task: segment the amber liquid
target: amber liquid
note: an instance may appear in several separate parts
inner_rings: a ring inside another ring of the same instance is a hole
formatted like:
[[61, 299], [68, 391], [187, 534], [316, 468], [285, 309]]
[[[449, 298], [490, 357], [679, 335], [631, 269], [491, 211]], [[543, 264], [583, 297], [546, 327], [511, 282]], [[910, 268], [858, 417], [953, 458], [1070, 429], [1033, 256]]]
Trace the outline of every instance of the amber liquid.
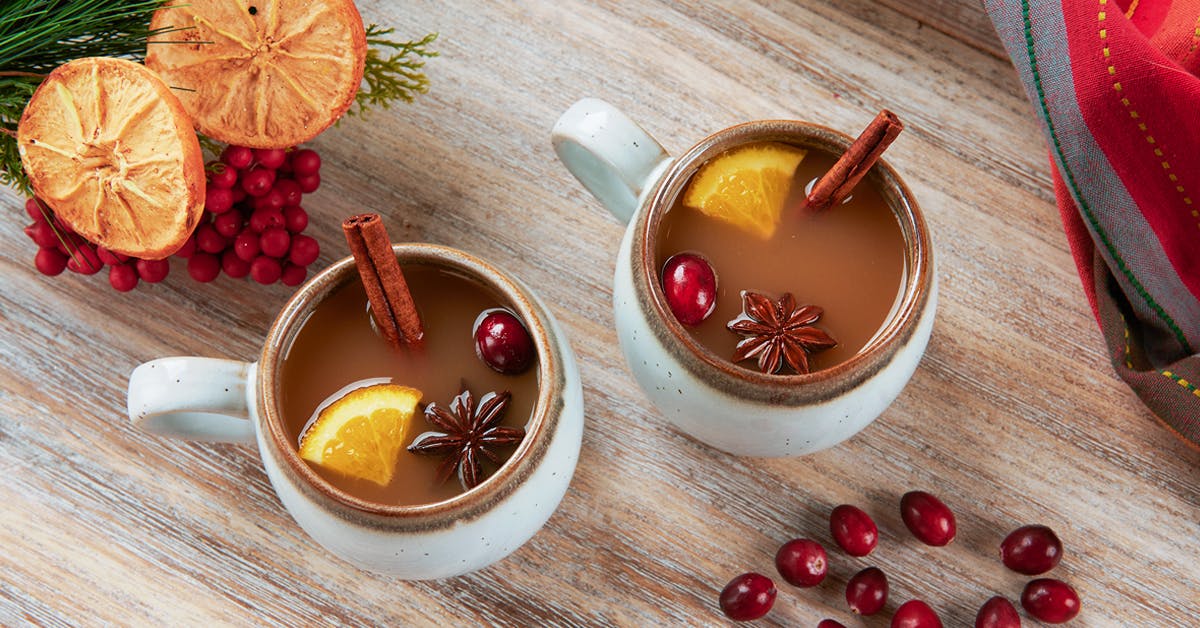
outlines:
[[[821, 212], [804, 212], [797, 207], [807, 184], [827, 172], [836, 158], [811, 148], [797, 169], [791, 196], [797, 198], [785, 207], [777, 230], [768, 241], [676, 203], [662, 219], [656, 249], [659, 269], [670, 256], [683, 252], [698, 253], [708, 259], [717, 274], [718, 297], [714, 313], [698, 326], [687, 329], [699, 343], [721, 357], [731, 358], [740, 336], [725, 326], [742, 312], [741, 291], [750, 290], [776, 298], [789, 291], [800, 305], [819, 305], [825, 313], [816, 324], [838, 340], [838, 346], [809, 356], [812, 371], [836, 365], [859, 352], [882, 327], [902, 292], [904, 271], [905, 243], [897, 217], [866, 178], [856, 187], [849, 202]], [[755, 360], [738, 363], [745, 368], [758, 369]], [[781, 374], [792, 374], [785, 366]]]
[[[524, 428], [532, 414], [537, 398], [536, 363], [520, 375], [503, 375], [489, 368], [476, 355], [471, 331], [480, 312], [505, 305], [478, 282], [430, 265], [406, 265], [403, 269], [426, 330], [422, 350], [393, 350], [374, 330], [363, 285], [356, 280], [338, 289], [319, 305], [300, 330], [287, 353], [281, 368], [281, 407], [288, 434], [296, 447], [319, 407], [345, 393], [348, 386], [393, 383], [413, 387], [424, 394], [405, 439], [405, 448], [421, 433], [437, 429], [427, 423], [421, 411], [431, 401], [446, 408], [465, 383], [477, 402], [486, 392], [510, 390], [513, 397], [501, 424]], [[347, 477], [313, 466], [315, 471], [335, 486], [362, 499], [383, 504], [402, 505], [428, 504], [444, 500], [464, 492], [456, 475], [440, 485], [435, 482], [436, 470], [443, 457], [418, 455], [402, 449], [397, 461], [394, 479], [388, 487]], [[515, 447], [497, 450], [503, 459], [510, 457]], [[496, 469], [484, 461], [485, 477]]]

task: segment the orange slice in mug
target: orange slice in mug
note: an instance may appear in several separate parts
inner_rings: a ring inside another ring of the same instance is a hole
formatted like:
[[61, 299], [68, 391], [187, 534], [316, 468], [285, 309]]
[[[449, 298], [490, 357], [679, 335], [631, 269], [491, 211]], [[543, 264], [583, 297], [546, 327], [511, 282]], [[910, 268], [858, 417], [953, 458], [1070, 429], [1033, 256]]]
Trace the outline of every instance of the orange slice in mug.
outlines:
[[806, 150], [786, 144], [773, 142], [750, 145], [732, 149], [714, 158], [701, 167], [693, 178], [683, 197], [683, 205], [751, 233], [765, 240], [774, 234], [797, 167], [806, 154]]
[[343, 475], [372, 482], [386, 487], [391, 481], [395, 471], [395, 466], [421, 395], [420, 390], [393, 384], [377, 384], [350, 391], [320, 411], [316, 420], [305, 432], [300, 442], [299, 454], [301, 458], [324, 469], [331, 470]]
[[191, 233], [204, 210], [205, 177], [202, 153], [189, 117], [174, 94], [157, 74], [134, 62], [111, 58], [82, 58], [59, 66], [47, 76], [28, 103], [18, 125], [17, 139], [22, 165], [37, 196], [51, 206], [57, 217], [86, 239], [116, 252], [145, 259], [163, 259], [177, 250]]
[[152, 17], [150, 29], [172, 29], [150, 39], [145, 65], [158, 72], [169, 85], [179, 90], [179, 97], [201, 133], [222, 142], [254, 148], [285, 148], [310, 140], [334, 123], [352, 104], [362, 81], [367, 45], [361, 18], [352, 0], [183, 0], [158, 10]]

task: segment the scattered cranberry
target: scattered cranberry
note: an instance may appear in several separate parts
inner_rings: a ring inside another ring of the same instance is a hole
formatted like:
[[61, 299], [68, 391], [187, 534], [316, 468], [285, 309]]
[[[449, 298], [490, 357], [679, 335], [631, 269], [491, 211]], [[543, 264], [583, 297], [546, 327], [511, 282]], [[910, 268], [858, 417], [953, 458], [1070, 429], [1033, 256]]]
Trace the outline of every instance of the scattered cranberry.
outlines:
[[994, 596], [985, 602], [978, 611], [973, 628], [1020, 628], [1021, 624], [1020, 617], [1014, 605], [1007, 599], [1001, 596]]
[[1081, 605], [1077, 592], [1069, 585], [1056, 579], [1042, 578], [1030, 581], [1025, 587], [1021, 596], [1021, 603], [1024, 609], [1033, 617], [1047, 623], [1063, 623], [1069, 621], [1079, 613]]
[[139, 276], [134, 264], [128, 263], [109, 266], [109, 281], [111, 286], [119, 292], [127, 292], [133, 290], [137, 285], [139, 280]]
[[258, 197], [266, 195], [271, 189], [274, 183], [275, 174], [273, 170], [263, 169], [256, 169], [244, 173], [241, 177], [241, 187], [246, 194], [252, 197]]
[[34, 258], [34, 267], [41, 273], [48, 276], [55, 276], [60, 274], [66, 269], [68, 261], [68, 257], [56, 248], [40, 248]]
[[923, 601], [914, 599], [904, 602], [894, 613], [890, 623], [891, 628], [942, 628], [943, 624], [935, 611]]
[[828, 565], [826, 551], [818, 542], [808, 539], [794, 539], [781, 546], [776, 555], [775, 562], [781, 577], [790, 584], [800, 587], [811, 587], [819, 584], [826, 578]]
[[278, 258], [282, 258], [287, 255], [291, 244], [291, 237], [288, 231], [281, 227], [271, 227], [261, 233], [260, 240], [260, 249], [263, 254]]
[[709, 262], [701, 256], [690, 253], [681, 253], [671, 257], [664, 263], [662, 271], [662, 284], [667, 303], [672, 312], [681, 323], [688, 326], [698, 325], [711, 315], [715, 309], [717, 293], [717, 278]]
[[293, 264], [301, 266], [307, 266], [316, 261], [320, 253], [320, 247], [318, 242], [312, 237], [300, 234], [291, 237], [291, 247], [289, 253], [288, 258]]
[[903, 495], [900, 502], [901, 516], [907, 528], [923, 543], [933, 546], [945, 546], [953, 540], [956, 534], [956, 521], [953, 512], [935, 496], [923, 491], [911, 491]]
[[197, 251], [188, 258], [187, 267], [188, 274], [196, 281], [202, 283], [210, 282], [216, 279], [220, 272], [221, 268], [220, 262], [216, 255]]
[[535, 350], [532, 339], [524, 326], [514, 314], [505, 309], [493, 309], [482, 312], [477, 318], [472, 332], [474, 339], [477, 356], [492, 369], [505, 374], [517, 374], [527, 369], [532, 362], [535, 355]]
[[830, 531], [835, 542], [849, 555], [859, 557], [869, 555], [875, 548], [878, 541], [878, 529], [874, 521], [866, 512], [852, 505], [844, 504], [833, 508], [830, 519]]
[[280, 280], [282, 273], [282, 266], [277, 259], [264, 255], [260, 255], [253, 260], [250, 264], [250, 275], [253, 280], [261, 284], [270, 284]]
[[274, 170], [282, 166], [287, 158], [286, 152], [281, 149], [253, 149], [253, 156], [260, 166]]
[[817, 624], [817, 628], [846, 628], [845, 625], [835, 620], [826, 618], [828, 619], [823, 619]]
[[297, 286], [303, 283], [307, 276], [307, 270], [305, 266], [295, 264], [289, 262], [284, 264], [279, 281], [286, 286]]
[[851, 611], [860, 615], [872, 615], [882, 610], [887, 601], [888, 589], [888, 579], [882, 570], [876, 567], [869, 567], [860, 571], [851, 577], [847, 583], [845, 597]]
[[150, 283], [156, 283], [160, 282], [166, 278], [170, 269], [170, 265], [169, 261], [165, 259], [159, 260], [154, 260], [138, 259], [134, 265], [141, 280]]
[[228, 145], [222, 152], [220, 159], [222, 162], [231, 167], [239, 170], [249, 167], [253, 160], [253, 151], [249, 148], [240, 146]]
[[777, 591], [772, 581], [765, 576], [753, 572], [740, 575], [731, 580], [722, 591], [719, 598], [720, 607], [727, 617], [736, 621], [746, 621], [761, 618], [770, 610], [774, 603]]
[[1002, 561], [1009, 569], [1025, 575], [1038, 575], [1049, 571], [1060, 562], [1062, 555], [1062, 544], [1058, 537], [1050, 528], [1043, 525], [1027, 525], [1018, 528], [1009, 534], [1000, 544], [1000, 553]]

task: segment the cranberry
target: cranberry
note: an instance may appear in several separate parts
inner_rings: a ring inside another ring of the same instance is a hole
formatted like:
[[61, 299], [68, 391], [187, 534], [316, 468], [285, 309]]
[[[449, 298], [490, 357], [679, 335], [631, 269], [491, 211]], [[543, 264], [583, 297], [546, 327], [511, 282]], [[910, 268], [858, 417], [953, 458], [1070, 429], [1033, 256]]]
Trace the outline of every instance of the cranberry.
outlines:
[[191, 257], [196, 250], [196, 239], [194, 233], [186, 239], [179, 249], [177, 249], [174, 255], [180, 258], [186, 259]]
[[1060, 562], [1062, 554], [1062, 543], [1050, 528], [1043, 525], [1027, 525], [1018, 528], [1009, 534], [1000, 545], [1001, 561], [1009, 568], [1024, 575], [1038, 575], [1049, 571]]
[[253, 156], [260, 166], [274, 170], [282, 166], [287, 158], [286, 152], [281, 149], [253, 149]]
[[212, 222], [213, 226], [218, 233], [225, 238], [231, 239], [237, 236], [244, 226], [245, 220], [240, 211], [231, 211], [216, 216]]
[[66, 269], [68, 261], [68, 257], [56, 248], [40, 248], [34, 258], [34, 265], [37, 270], [43, 274], [49, 276], [55, 276], [60, 274]]
[[278, 189], [274, 187], [264, 195], [253, 198], [253, 206], [254, 210], [282, 210], [285, 205], [285, 197]]
[[55, 247], [59, 246], [59, 236], [49, 222], [41, 220], [26, 227], [24, 231], [36, 245], [42, 248]]
[[882, 610], [886, 603], [888, 592], [888, 579], [881, 569], [874, 567], [869, 567], [860, 571], [851, 577], [847, 583], [845, 597], [851, 611], [860, 615], [872, 615]]
[[894, 613], [890, 623], [891, 628], [942, 628], [943, 624], [935, 611], [923, 601], [914, 599], [904, 602]]
[[878, 529], [874, 521], [866, 512], [852, 505], [845, 504], [837, 506], [832, 512], [830, 519], [830, 529], [835, 542], [848, 554], [859, 557], [869, 555], [875, 548], [878, 541]]
[[736, 621], [744, 621], [762, 618], [773, 606], [777, 591], [772, 581], [765, 576], [752, 572], [740, 575], [731, 580], [722, 591], [719, 598], [720, 607], [727, 617]]
[[231, 250], [226, 250], [221, 256], [221, 269], [227, 275], [233, 278], [242, 278], [246, 276], [250, 273], [250, 263], [237, 255], [235, 251]]
[[321, 183], [320, 174], [312, 174], [310, 175], [296, 176], [295, 180], [300, 186], [303, 193], [310, 193], [318, 189]]
[[483, 311], [477, 318], [472, 332], [474, 339], [477, 356], [492, 369], [505, 374], [516, 374], [524, 371], [532, 363], [535, 353], [533, 342], [527, 330], [514, 314], [505, 309], [491, 309]]
[[711, 315], [716, 306], [717, 288], [717, 278], [710, 264], [701, 256], [690, 253], [681, 253], [671, 257], [664, 263], [662, 271], [662, 284], [667, 303], [672, 312], [681, 323], [688, 326], [698, 325]]
[[287, 286], [297, 286], [304, 282], [307, 276], [307, 267], [294, 264], [289, 262], [284, 264], [281, 274], [280, 282]]
[[46, 221], [46, 216], [43, 211], [40, 201], [34, 197], [26, 199], [25, 205], [25, 209], [29, 217], [36, 222], [42, 221]]
[[198, 250], [206, 253], [217, 254], [221, 253], [228, 245], [228, 241], [216, 229], [212, 223], [203, 223], [195, 230], [195, 236]]
[[134, 264], [127, 263], [110, 266], [109, 275], [109, 281], [111, 286], [119, 292], [127, 292], [132, 290], [138, 285], [139, 277]]
[[253, 260], [250, 264], [250, 275], [253, 280], [261, 284], [272, 284], [280, 279], [282, 274], [282, 266], [279, 260], [265, 255], [260, 255]]
[[286, 223], [282, 211], [277, 208], [262, 208], [254, 211], [249, 218], [249, 224], [253, 230], [260, 233], [274, 227], [284, 227]]
[[283, 202], [283, 206], [288, 207], [297, 206], [301, 203], [302, 197], [302, 191], [299, 184], [295, 181], [291, 179], [278, 179], [275, 183], [273, 191], [278, 192]]
[[209, 184], [206, 189], [206, 194], [204, 206], [206, 210], [214, 214], [222, 214], [228, 212], [234, 205], [233, 196], [231, 189], [219, 187]]
[[308, 224], [309, 220], [307, 212], [300, 206], [288, 206], [283, 209], [283, 214], [285, 221], [285, 226], [291, 233], [298, 233], [304, 231]]
[[819, 584], [826, 578], [828, 565], [826, 551], [818, 542], [808, 539], [794, 539], [781, 546], [776, 555], [775, 561], [778, 570], [783, 579], [794, 586], [803, 587], [811, 587]]
[[234, 240], [233, 249], [238, 256], [245, 261], [250, 262], [258, 256], [260, 252], [260, 236], [251, 228], [242, 231]]
[[831, 619], [823, 619], [817, 624], [817, 628], [846, 628], [843, 624], [835, 620]]
[[75, 245], [75, 251], [69, 256], [70, 258], [67, 263], [67, 268], [74, 272], [86, 275], [91, 275], [97, 273], [104, 267], [104, 263], [99, 258], [94, 245], [77, 242]]
[[129, 257], [125, 255], [111, 251], [104, 247], [97, 247], [96, 249], [97, 257], [105, 264], [112, 266], [122, 264], [129, 260]]
[[291, 165], [293, 170], [298, 177], [316, 175], [321, 167], [321, 159], [319, 155], [316, 151], [309, 149], [301, 149], [292, 153], [291, 158]]
[[221, 162], [210, 165], [211, 169], [208, 178], [209, 183], [213, 186], [220, 188], [233, 188], [238, 180], [238, 174], [236, 169]]
[[241, 187], [246, 194], [252, 197], [259, 197], [268, 194], [271, 190], [274, 183], [275, 174], [273, 170], [263, 169], [256, 169], [244, 173], [241, 178]]
[[935, 496], [923, 491], [911, 491], [903, 495], [900, 502], [901, 516], [907, 528], [923, 543], [933, 546], [945, 546], [953, 540], [956, 534], [956, 521], [953, 512]]
[[282, 258], [287, 255], [291, 242], [291, 237], [289, 233], [286, 229], [279, 227], [272, 227], [262, 232], [260, 239], [260, 249], [263, 254], [278, 258]]
[[196, 251], [188, 258], [187, 267], [188, 274], [196, 281], [202, 283], [211, 282], [217, 278], [221, 269], [221, 265], [217, 256], [212, 254]]
[[223, 150], [219, 160], [229, 166], [236, 169], [243, 169], [248, 167], [253, 160], [253, 152], [250, 148], [230, 145]]
[[973, 628], [1020, 628], [1021, 624], [1020, 617], [1014, 605], [1007, 599], [1001, 596], [994, 596], [985, 602], [978, 611]]
[[160, 282], [165, 279], [168, 274], [170, 269], [170, 263], [167, 259], [153, 260], [138, 259], [136, 262], [136, 269], [140, 279], [149, 283], [155, 283]]
[[1047, 623], [1063, 623], [1069, 621], [1079, 613], [1081, 605], [1077, 592], [1069, 585], [1056, 579], [1042, 578], [1030, 581], [1025, 587], [1021, 596], [1021, 603], [1024, 609], [1033, 617]]
[[299, 266], [307, 266], [315, 261], [318, 257], [320, 253], [320, 247], [318, 242], [313, 238], [302, 234], [298, 234], [291, 237], [291, 247], [288, 253], [288, 258], [290, 262]]

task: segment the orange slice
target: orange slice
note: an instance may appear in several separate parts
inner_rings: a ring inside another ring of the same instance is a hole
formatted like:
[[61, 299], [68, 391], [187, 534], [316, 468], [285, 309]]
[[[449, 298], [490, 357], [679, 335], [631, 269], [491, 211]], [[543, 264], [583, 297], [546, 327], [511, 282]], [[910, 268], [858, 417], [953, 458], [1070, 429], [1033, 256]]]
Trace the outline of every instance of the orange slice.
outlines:
[[807, 151], [788, 144], [769, 142], [748, 145], [732, 149], [716, 157], [701, 167], [693, 178], [683, 198], [684, 205], [714, 218], [722, 220], [767, 240], [774, 234], [796, 170]]
[[159, 9], [152, 17], [150, 29], [178, 29], [150, 40], [145, 65], [158, 72], [168, 84], [180, 90], [179, 97], [201, 133], [226, 143], [255, 148], [284, 148], [308, 141], [333, 124], [352, 104], [362, 81], [367, 45], [361, 18], [352, 0], [188, 0]]
[[42, 83], [28, 103], [19, 123], [17, 136], [22, 165], [36, 194], [53, 209], [57, 217], [86, 239], [113, 251], [141, 258], [161, 260], [177, 250], [192, 232], [204, 208], [205, 177], [202, 153], [189, 117], [166, 84], [155, 73], [136, 63], [112, 58], [82, 58], [57, 67]]
[[353, 390], [323, 409], [301, 439], [299, 453], [301, 458], [323, 468], [332, 470], [344, 475], [369, 481], [386, 487], [391, 481], [394, 474], [396, 462], [422, 393], [414, 388], [391, 384], [378, 384]]

